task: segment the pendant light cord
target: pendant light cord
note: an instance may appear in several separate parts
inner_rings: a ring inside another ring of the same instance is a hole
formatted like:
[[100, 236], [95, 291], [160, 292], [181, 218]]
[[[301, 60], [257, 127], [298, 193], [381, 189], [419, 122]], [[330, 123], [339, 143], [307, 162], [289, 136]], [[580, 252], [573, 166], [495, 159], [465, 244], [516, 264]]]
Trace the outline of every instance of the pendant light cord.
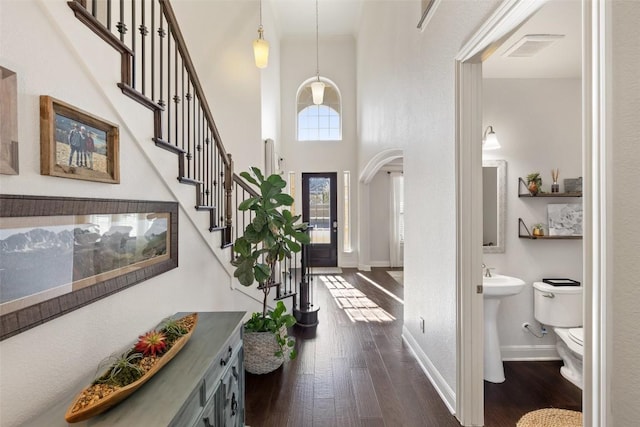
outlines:
[[318, 19], [319, 21], [318, 14], [319, 16], [318, 7], [318, 0], [316, 0], [316, 65], [317, 65], [316, 69], [317, 81], [320, 81], [319, 76], [319, 30]]
[[263, 34], [262, 15], [262, 0], [260, 0], [259, 3], [259, 28], [258, 30], [260, 39], [263, 39]]

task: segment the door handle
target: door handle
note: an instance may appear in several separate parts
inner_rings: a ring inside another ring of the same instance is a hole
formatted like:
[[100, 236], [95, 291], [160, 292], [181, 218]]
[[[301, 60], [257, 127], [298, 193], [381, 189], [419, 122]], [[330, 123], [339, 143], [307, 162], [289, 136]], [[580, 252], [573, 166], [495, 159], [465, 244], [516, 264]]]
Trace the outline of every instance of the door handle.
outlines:
[[333, 222], [333, 230], [336, 231], [337, 231], [338, 227], [338, 222], [339, 221], [335, 220]]

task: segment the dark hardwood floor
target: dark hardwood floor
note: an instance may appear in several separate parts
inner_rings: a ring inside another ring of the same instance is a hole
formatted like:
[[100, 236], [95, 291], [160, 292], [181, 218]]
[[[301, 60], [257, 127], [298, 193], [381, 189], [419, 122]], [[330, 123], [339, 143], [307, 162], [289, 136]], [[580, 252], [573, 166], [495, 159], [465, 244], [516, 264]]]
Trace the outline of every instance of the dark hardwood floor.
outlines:
[[[293, 333], [297, 340], [298, 358], [287, 362], [277, 371], [264, 375], [246, 374], [246, 425], [253, 427], [379, 426], [436, 427], [459, 426], [427, 379], [412, 354], [402, 341], [403, 305], [361, 277], [356, 269], [344, 269], [343, 274], [315, 280], [315, 304], [320, 307], [319, 324], [316, 328], [294, 328]], [[553, 406], [576, 410], [576, 400], [567, 388], [559, 398], [550, 397], [559, 386], [557, 379], [545, 384], [547, 377], [556, 377], [574, 387], [559, 376], [559, 365], [540, 373], [543, 367], [550, 365], [527, 367], [528, 363], [507, 363], [507, 382], [497, 385], [485, 383], [487, 426], [514, 426], [521, 415], [532, 409]], [[381, 267], [369, 272], [359, 272], [402, 300], [403, 287], [396, 282]], [[518, 385], [528, 377], [538, 378], [535, 384]]]
[[499, 384], [484, 382], [485, 400], [485, 426], [512, 426], [527, 412], [542, 408], [557, 408], [581, 411], [582, 405], [582, 393], [580, 389], [562, 377], [560, 373], [561, 361], [543, 361], [539, 362], [504, 362], [506, 382]]

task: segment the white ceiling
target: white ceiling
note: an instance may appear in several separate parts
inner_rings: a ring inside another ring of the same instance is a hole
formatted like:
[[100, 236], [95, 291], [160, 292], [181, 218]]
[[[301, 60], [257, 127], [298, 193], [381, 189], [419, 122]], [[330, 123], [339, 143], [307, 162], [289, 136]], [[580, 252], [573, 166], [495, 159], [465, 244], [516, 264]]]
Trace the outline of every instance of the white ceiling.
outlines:
[[[269, 2], [274, 12], [281, 38], [300, 36], [315, 36], [316, 25], [315, 18], [316, 4], [315, 0], [263, 0]], [[359, 20], [363, 0], [318, 0], [318, 24], [320, 37], [339, 35], [355, 35]]]
[[[581, 0], [550, 0], [530, 19], [500, 46], [496, 52], [483, 63], [483, 73], [486, 78], [579, 78], [581, 73]], [[273, 10], [281, 38], [315, 36], [315, 0], [262, 0], [269, 3]], [[356, 35], [363, 2], [369, 0], [318, 0], [320, 37], [339, 35]], [[503, 57], [502, 53], [527, 34], [564, 34], [565, 36], [531, 58], [513, 58]]]
[[[546, 4], [532, 17], [509, 37], [488, 59], [483, 62], [483, 77], [488, 78], [579, 78], [581, 74], [581, 0], [552, 0]], [[501, 55], [526, 34], [565, 34], [564, 38], [558, 40], [532, 57], [505, 57]]]

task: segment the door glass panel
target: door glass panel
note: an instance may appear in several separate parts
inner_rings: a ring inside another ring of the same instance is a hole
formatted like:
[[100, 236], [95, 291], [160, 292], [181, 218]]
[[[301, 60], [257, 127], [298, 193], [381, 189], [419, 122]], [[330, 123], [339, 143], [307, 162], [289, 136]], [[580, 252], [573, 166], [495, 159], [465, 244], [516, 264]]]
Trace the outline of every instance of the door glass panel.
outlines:
[[309, 181], [309, 223], [313, 228], [310, 235], [312, 244], [328, 244], [331, 242], [330, 203], [330, 178], [320, 177], [310, 177]]

